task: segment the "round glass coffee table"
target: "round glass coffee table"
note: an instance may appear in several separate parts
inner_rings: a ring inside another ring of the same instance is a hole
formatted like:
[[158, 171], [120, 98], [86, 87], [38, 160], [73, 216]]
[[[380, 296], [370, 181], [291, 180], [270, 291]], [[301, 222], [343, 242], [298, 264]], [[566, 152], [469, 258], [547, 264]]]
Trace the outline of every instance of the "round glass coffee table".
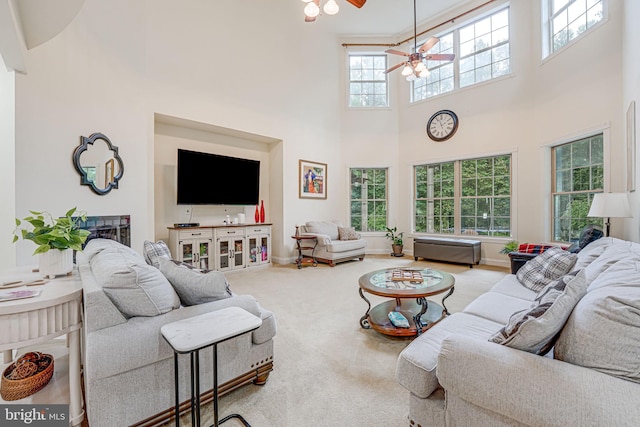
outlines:
[[[395, 336], [414, 336], [418, 335], [449, 314], [444, 302], [454, 291], [455, 278], [448, 273], [428, 268], [391, 268], [373, 271], [364, 275], [359, 278], [359, 293], [361, 297], [368, 305], [366, 313], [361, 317], [360, 322], [361, 327], [367, 329], [371, 328], [383, 334]], [[408, 328], [394, 326], [389, 317], [389, 313], [394, 311], [401, 313], [409, 322]], [[394, 299], [379, 304], [372, 308], [370, 302], [365, 296], [365, 292], [370, 294]], [[425, 299], [430, 296], [446, 293], [442, 300], [442, 305]]]

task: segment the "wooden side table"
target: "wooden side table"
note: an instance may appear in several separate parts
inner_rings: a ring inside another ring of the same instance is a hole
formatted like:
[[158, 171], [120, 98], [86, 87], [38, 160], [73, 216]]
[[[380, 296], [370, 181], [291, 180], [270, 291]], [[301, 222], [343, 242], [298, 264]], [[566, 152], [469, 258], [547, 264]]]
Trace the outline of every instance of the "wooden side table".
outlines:
[[[27, 290], [42, 290], [41, 295], [34, 297], [0, 302], [0, 332], [0, 351], [3, 355], [2, 371], [13, 358], [13, 350], [28, 346], [43, 345], [55, 338], [67, 334], [68, 356], [68, 383], [70, 424], [79, 425], [84, 417], [81, 384], [81, 359], [80, 338], [82, 323], [82, 284], [76, 269], [72, 274], [50, 280], [45, 285], [4, 289], [0, 291]], [[43, 278], [40, 274], [32, 272], [31, 268], [21, 267], [0, 272], [0, 282], [19, 280], [27, 282]], [[55, 394], [55, 389], [48, 390], [50, 385], [33, 395], [11, 403], [65, 403], [58, 400], [60, 396], [48, 394], [50, 392]], [[54, 353], [54, 380], [58, 374], [66, 371], [65, 366], [58, 363], [65, 358], [58, 359]]]
[[238, 307], [229, 307], [215, 311], [207, 313], [167, 324], [161, 327], [161, 332], [164, 338], [174, 350], [175, 421], [175, 426], [179, 427], [179, 387], [178, 354], [190, 354], [191, 408], [191, 426], [201, 426], [200, 411], [199, 351], [213, 345], [213, 388], [214, 422], [212, 426], [216, 427], [232, 418], [238, 418], [247, 427], [251, 426], [240, 414], [231, 414], [219, 421], [218, 400], [217, 345], [220, 343], [256, 329], [262, 325], [262, 319]]
[[[314, 255], [317, 244], [317, 237], [312, 235], [306, 235], [302, 234], [300, 235], [295, 235], [290, 237], [296, 240], [296, 248], [298, 252], [298, 256], [296, 260], [297, 268], [300, 269], [303, 264], [312, 264], [315, 268], [318, 264]], [[307, 256], [303, 255], [303, 250], [311, 250], [311, 256]], [[302, 241], [308, 241], [303, 244]]]

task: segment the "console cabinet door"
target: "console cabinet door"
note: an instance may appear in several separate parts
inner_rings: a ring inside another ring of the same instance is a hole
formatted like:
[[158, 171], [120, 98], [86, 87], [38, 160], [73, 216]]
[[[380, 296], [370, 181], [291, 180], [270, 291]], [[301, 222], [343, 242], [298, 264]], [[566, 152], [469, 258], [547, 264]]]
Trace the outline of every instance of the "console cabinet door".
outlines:
[[223, 271], [245, 268], [245, 232], [243, 228], [234, 227], [229, 229], [215, 229], [216, 241], [216, 270]]
[[257, 226], [255, 227], [247, 227], [247, 262], [246, 260], [247, 267], [257, 266], [271, 263], [271, 252], [270, 227], [266, 226]]

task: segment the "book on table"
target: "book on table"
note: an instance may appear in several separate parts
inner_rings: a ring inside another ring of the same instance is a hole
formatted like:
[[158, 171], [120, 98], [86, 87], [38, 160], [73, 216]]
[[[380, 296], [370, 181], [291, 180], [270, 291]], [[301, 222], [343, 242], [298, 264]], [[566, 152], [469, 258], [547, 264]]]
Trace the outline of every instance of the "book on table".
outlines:
[[13, 291], [8, 291], [0, 292], [0, 301], [7, 301], [20, 299], [34, 297], [39, 296], [43, 290], [15, 290]]

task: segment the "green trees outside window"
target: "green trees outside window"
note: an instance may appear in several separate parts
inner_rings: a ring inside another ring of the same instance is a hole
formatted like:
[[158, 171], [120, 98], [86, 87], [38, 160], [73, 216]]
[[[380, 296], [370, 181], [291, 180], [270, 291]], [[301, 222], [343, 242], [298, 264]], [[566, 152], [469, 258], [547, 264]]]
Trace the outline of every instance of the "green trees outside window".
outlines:
[[385, 231], [387, 226], [387, 168], [352, 168], [350, 171], [350, 223], [353, 228], [358, 231]]
[[552, 193], [553, 219], [553, 241], [567, 242], [576, 241], [582, 228], [592, 224], [602, 226], [604, 221], [600, 218], [588, 218], [587, 216], [594, 194], [602, 192], [604, 187], [603, 134], [598, 134], [552, 148], [552, 170], [553, 184]]

